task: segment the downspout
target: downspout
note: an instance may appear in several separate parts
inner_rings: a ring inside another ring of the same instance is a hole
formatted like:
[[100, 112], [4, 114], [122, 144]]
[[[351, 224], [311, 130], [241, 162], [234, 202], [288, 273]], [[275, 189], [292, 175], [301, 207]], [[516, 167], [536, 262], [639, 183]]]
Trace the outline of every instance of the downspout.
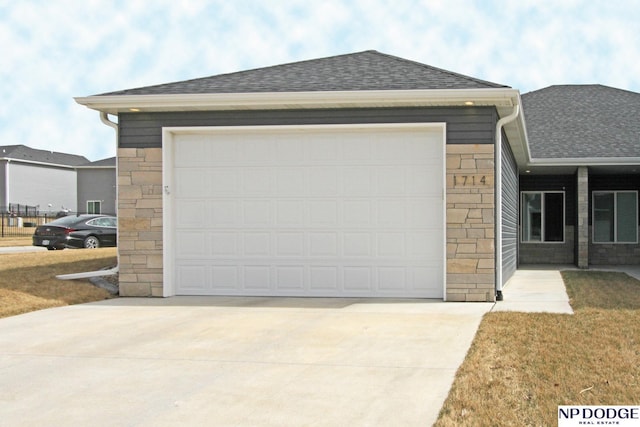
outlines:
[[6, 158], [5, 173], [5, 190], [4, 195], [5, 199], [4, 202], [4, 206], [9, 212], [10, 190], [10, 181], [9, 183], [10, 175], [9, 170], [11, 159]]
[[[115, 215], [118, 216], [118, 157], [117, 155], [119, 143], [119, 128], [118, 123], [109, 120], [108, 113], [100, 111], [100, 120], [106, 125], [114, 129], [116, 137], [115, 139], [116, 143], [116, 164], [115, 166], [116, 182]], [[116, 269], [119, 265], [120, 256], [120, 252], [121, 251], [117, 250], [117, 264]]]
[[495, 157], [496, 161], [495, 168], [495, 189], [496, 229], [495, 233], [496, 245], [496, 301], [503, 301], [502, 288], [502, 141], [502, 127], [516, 119], [519, 114], [520, 108], [519, 104], [516, 104], [512, 113], [509, 115], [500, 119], [496, 124], [495, 147]]
[[118, 124], [108, 119], [108, 113], [104, 112], [100, 112], [100, 120], [106, 125], [113, 128], [115, 130], [116, 134], [116, 144], [117, 146], [118, 132]]

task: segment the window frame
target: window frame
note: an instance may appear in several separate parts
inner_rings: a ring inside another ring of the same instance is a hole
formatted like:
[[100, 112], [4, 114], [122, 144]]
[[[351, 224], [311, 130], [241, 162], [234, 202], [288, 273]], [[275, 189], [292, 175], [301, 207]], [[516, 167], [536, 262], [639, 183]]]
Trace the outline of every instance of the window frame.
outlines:
[[[639, 203], [639, 196], [637, 190], [593, 190], [591, 196], [591, 244], [627, 244], [636, 245], [639, 243], [638, 238], [638, 232], [640, 227], [638, 223]], [[613, 233], [614, 241], [596, 241], [596, 206], [595, 199], [597, 195], [605, 195], [607, 194], [613, 194], [614, 198], [613, 209], [613, 218], [614, 226]], [[618, 193], [630, 193], [635, 194], [635, 217], [634, 221], [635, 233], [635, 241], [618, 241]]]
[[[87, 200], [87, 212], [85, 213], [90, 214], [102, 214], [102, 201], [100, 200]], [[92, 211], [94, 212], [91, 211], [90, 206], [92, 203], [95, 211], [95, 206], [97, 203], [99, 207], [99, 211], [98, 212]]]
[[[566, 212], [566, 191], [562, 190], [526, 190], [520, 192], [520, 234], [519, 239], [521, 243], [528, 244], [562, 244], [566, 243], [566, 226], [565, 222]], [[562, 194], [562, 212], [561, 216], [562, 234], [562, 240], [544, 240], [545, 232], [545, 194]], [[540, 194], [541, 198], [541, 208], [540, 206], [541, 221], [540, 240], [525, 240], [525, 204], [524, 202], [526, 194]]]

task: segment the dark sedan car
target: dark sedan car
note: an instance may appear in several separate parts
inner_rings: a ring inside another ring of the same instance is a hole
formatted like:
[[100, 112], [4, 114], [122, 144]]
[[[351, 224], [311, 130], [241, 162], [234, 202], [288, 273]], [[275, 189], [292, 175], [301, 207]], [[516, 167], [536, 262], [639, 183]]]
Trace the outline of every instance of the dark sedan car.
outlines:
[[43, 246], [50, 250], [68, 248], [96, 248], [104, 246], [117, 246], [117, 217], [101, 215], [70, 215], [59, 218], [49, 223], [37, 227], [33, 236], [33, 246]]

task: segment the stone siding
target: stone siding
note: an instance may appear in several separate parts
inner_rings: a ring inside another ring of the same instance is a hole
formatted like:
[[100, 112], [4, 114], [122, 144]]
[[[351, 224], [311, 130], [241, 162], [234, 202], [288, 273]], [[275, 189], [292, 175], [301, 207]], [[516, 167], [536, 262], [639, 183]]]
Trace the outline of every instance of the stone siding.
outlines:
[[118, 218], [119, 234], [118, 244], [120, 270], [119, 275], [120, 296], [162, 296], [163, 274], [162, 186], [162, 148], [119, 148], [118, 153]]
[[495, 199], [494, 182], [495, 170], [493, 145], [457, 144], [447, 145], [446, 174], [446, 209], [447, 225], [446, 236], [447, 246], [446, 275], [447, 279], [446, 296], [447, 301], [460, 301], [491, 302], [495, 301]]
[[589, 250], [589, 264], [594, 266], [601, 265], [636, 265], [640, 264], [640, 244], [614, 243], [593, 243], [592, 238], [592, 232], [593, 228], [591, 225], [589, 228], [590, 237]]
[[564, 234], [565, 242], [561, 243], [545, 243], [521, 242], [519, 248], [519, 264], [574, 264], [575, 252], [575, 228], [566, 224]]
[[579, 268], [588, 268], [589, 260], [589, 193], [588, 189], [589, 181], [588, 167], [580, 166], [577, 172], [577, 203], [578, 207], [577, 212], [577, 228], [576, 232], [577, 242], [577, 264]]

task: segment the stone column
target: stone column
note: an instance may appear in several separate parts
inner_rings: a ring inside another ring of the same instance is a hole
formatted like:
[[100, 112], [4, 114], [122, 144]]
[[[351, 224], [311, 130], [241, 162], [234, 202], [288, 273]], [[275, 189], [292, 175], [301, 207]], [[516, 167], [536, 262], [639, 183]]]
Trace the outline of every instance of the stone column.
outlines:
[[494, 146], [489, 144], [484, 145], [468, 144], [447, 144], [447, 181], [446, 202], [447, 234], [446, 297], [447, 301], [482, 302], [495, 302], [495, 208], [494, 185]]
[[577, 266], [580, 268], [588, 268], [589, 264], [589, 226], [588, 222], [589, 212], [588, 208], [589, 204], [588, 179], [588, 168], [584, 166], [578, 167], [577, 176], [577, 226], [576, 231], [577, 245]]
[[162, 148], [119, 148], [118, 153], [118, 221], [119, 281], [120, 296], [162, 296], [163, 269], [162, 186]]

